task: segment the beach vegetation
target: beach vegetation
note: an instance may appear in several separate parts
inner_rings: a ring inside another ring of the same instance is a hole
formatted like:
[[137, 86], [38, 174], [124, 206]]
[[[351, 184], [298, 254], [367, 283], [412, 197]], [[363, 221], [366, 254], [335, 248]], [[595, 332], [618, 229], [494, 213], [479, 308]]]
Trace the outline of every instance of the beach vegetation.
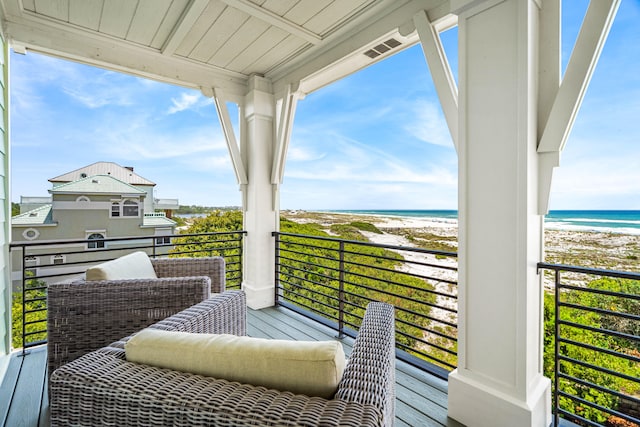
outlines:
[[418, 247], [429, 250], [448, 252], [457, 252], [457, 236], [451, 236], [436, 234], [431, 232], [421, 231], [420, 230], [407, 228], [408, 229], [401, 229], [401, 235], [405, 237], [410, 242]]
[[[628, 338], [640, 335], [640, 324], [635, 320], [619, 316], [608, 315], [606, 311], [640, 315], [640, 300], [597, 293], [598, 289], [632, 295], [640, 295], [640, 282], [631, 280], [604, 278], [589, 282], [584, 291], [574, 290], [563, 292], [560, 296], [562, 302], [573, 305], [561, 309], [560, 320], [573, 323], [560, 325], [560, 337], [572, 342], [562, 342], [560, 348], [561, 353], [564, 357], [580, 361], [603, 369], [596, 369], [582, 364], [572, 363], [565, 359], [560, 361], [560, 372], [581, 379], [584, 383], [561, 378], [559, 387], [563, 391], [579, 398], [608, 408], [617, 409], [620, 403], [619, 397], [587, 385], [589, 383], [631, 396], [640, 395], [640, 384], [609, 372], [618, 372], [629, 378], [640, 378], [640, 364], [631, 359], [615, 355], [615, 353], [638, 357], [640, 348], [639, 340]], [[545, 292], [544, 309], [545, 335], [544, 342], [544, 374], [553, 380], [555, 375], [555, 296]], [[603, 423], [609, 419], [610, 415], [581, 402], [564, 396], [560, 396], [560, 408], [592, 421]], [[604, 333], [598, 330], [614, 331], [612, 333]], [[583, 325], [587, 327], [577, 327], [572, 324]], [[595, 349], [606, 349], [599, 352]]]
[[[435, 295], [431, 293], [433, 286], [425, 281], [394, 270], [403, 257], [397, 253], [380, 248], [362, 245], [357, 243], [369, 241], [350, 224], [334, 224], [330, 229], [332, 235], [307, 223], [299, 223], [281, 218], [281, 231], [301, 236], [281, 236], [281, 256], [286, 257], [286, 265], [280, 265], [280, 284], [282, 288], [282, 295], [295, 304], [319, 314], [326, 314], [330, 320], [337, 320], [339, 316], [338, 304], [341, 298], [344, 304], [346, 314], [344, 320], [347, 327], [358, 328], [365, 308], [369, 301], [380, 301], [392, 304], [396, 307], [397, 326], [398, 330], [397, 342], [411, 353], [424, 333], [427, 322], [424, 316], [430, 311], [427, 303], [434, 303]], [[304, 235], [324, 237], [330, 240], [310, 240]], [[343, 250], [343, 259], [339, 258], [340, 245]], [[337, 238], [343, 242], [333, 240]]]
[[360, 221], [354, 221], [349, 223], [349, 225], [362, 231], [365, 231], [374, 233], [378, 234], [382, 234], [384, 233], [373, 224], [368, 222]]

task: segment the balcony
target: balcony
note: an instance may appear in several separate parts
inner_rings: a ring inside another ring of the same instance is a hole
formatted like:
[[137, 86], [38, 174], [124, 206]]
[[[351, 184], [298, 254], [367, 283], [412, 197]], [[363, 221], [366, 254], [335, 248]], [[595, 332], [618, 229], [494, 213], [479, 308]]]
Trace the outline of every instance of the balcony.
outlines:
[[[274, 232], [275, 254], [276, 307], [248, 311], [250, 336], [300, 340], [341, 339], [348, 354], [365, 306], [371, 299], [389, 302], [396, 306], [397, 354], [396, 390], [397, 394], [396, 425], [459, 426], [457, 422], [447, 417], [447, 376], [457, 365], [457, 258], [455, 253], [376, 244], [323, 237]], [[598, 270], [548, 264], [538, 264], [545, 281], [554, 285], [556, 293], [545, 296], [553, 303], [545, 305], [545, 338], [547, 374], [553, 377], [555, 425], [608, 425], [613, 420], [639, 424], [640, 416], [635, 409], [640, 403], [637, 393], [640, 389], [638, 348], [640, 344], [638, 331], [640, 296], [640, 274]], [[45, 378], [44, 318], [46, 286], [37, 285], [40, 281], [69, 279], [71, 267], [78, 274], [91, 263], [121, 255], [123, 251], [145, 250], [153, 256], [191, 256], [221, 254], [227, 259], [227, 282], [229, 288], [238, 288], [242, 282], [242, 240], [245, 232], [175, 235], [158, 247], [156, 239], [108, 239], [103, 248], [92, 253], [92, 258], [71, 262], [76, 251], [62, 249], [63, 243], [72, 248], [75, 242], [31, 243], [14, 247], [24, 260], [37, 254], [47, 259], [54, 253], [63, 253], [69, 265], [40, 265], [38, 269], [28, 268], [23, 273], [26, 285], [23, 292], [23, 353], [14, 353], [0, 396], [0, 420], [6, 418], [6, 425], [13, 425], [15, 418], [25, 421], [24, 425], [47, 425], [47, 400]], [[597, 345], [582, 337], [598, 337]]]

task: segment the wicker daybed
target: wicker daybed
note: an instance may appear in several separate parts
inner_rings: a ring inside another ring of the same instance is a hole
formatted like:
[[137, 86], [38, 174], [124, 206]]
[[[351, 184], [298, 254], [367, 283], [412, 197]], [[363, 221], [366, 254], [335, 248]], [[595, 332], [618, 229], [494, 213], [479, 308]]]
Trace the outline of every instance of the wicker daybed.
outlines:
[[[392, 426], [394, 421], [395, 353], [394, 307], [381, 303], [370, 303], [335, 395], [331, 400], [251, 385], [129, 362], [125, 360], [125, 345], [129, 337], [81, 357], [61, 367], [52, 374], [50, 402], [52, 426], [249, 426]], [[150, 327], [165, 330], [205, 333], [244, 335], [246, 331], [246, 315], [245, 296], [242, 291], [227, 291], [155, 324]]]

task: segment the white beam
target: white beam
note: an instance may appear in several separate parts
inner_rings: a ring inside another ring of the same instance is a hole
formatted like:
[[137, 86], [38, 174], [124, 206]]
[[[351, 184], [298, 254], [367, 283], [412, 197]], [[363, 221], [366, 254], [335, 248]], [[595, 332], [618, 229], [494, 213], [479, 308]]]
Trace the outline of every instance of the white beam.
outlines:
[[423, 51], [432, 76], [455, 148], [458, 150], [458, 93], [456, 83], [454, 78], [438, 33], [428, 18], [427, 13], [423, 10], [414, 15], [413, 20], [420, 39]]
[[175, 26], [161, 50], [162, 54], [167, 55], [173, 55], [182, 42], [187, 34], [191, 29], [193, 25], [209, 4], [209, 0], [192, 0], [186, 11], [184, 12], [176, 26]]
[[[554, 102], [559, 90], [561, 75], [561, 7], [560, 0], [545, 0], [540, 10], [538, 85], [538, 121], [537, 128], [538, 136], [542, 135], [548, 121]], [[551, 187], [554, 169], [559, 166], [560, 158], [560, 151], [539, 154], [538, 186], [538, 215], [544, 215], [548, 212]]]
[[222, 90], [218, 88], [213, 88], [213, 98], [221, 125], [230, 154], [234, 170], [237, 180], [240, 185], [248, 185], [248, 179], [240, 150], [238, 146], [228, 110], [226, 106], [226, 101]]
[[591, 0], [559, 90], [556, 97], [543, 133], [538, 146], [538, 152], [547, 152], [560, 151], [564, 148], [590, 80], [619, 6], [621, 0]]
[[322, 39], [320, 36], [272, 12], [246, 0], [221, 0], [226, 4], [236, 9], [240, 10], [265, 22], [279, 28], [304, 40], [315, 45], [320, 43]]
[[287, 153], [297, 104], [298, 94], [292, 91], [291, 85], [288, 85], [284, 96], [282, 100], [282, 106], [281, 106], [277, 132], [276, 147], [274, 151], [273, 165], [272, 169], [271, 178], [271, 183], [277, 185], [282, 183], [286, 160]]

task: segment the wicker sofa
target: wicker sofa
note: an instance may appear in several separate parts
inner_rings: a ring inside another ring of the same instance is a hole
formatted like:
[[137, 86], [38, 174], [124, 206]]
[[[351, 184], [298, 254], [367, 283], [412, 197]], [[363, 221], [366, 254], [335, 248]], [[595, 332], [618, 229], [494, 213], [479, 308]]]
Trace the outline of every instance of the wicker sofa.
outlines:
[[205, 257], [201, 258], [166, 258], [150, 260], [157, 278], [88, 281], [80, 280], [68, 283], [49, 284], [47, 295], [47, 305], [48, 309], [47, 330], [48, 371], [49, 375], [60, 366], [81, 356], [179, 312], [210, 297], [211, 293], [225, 292], [225, 263], [223, 257]]
[[[394, 421], [395, 389], [395, 371], [394, 312], [392, 306], [381, 303], [370, 303], [335, 396], [331, 399], [312, 397], [214, 378], [127, 362], [124, 347], [130, 336], [82, 357], [61, 367], [52, 374], [50, 404], [52, 426], [90, 426], [107, 425], [130, 426], [344, 426], [392, 426]], [[150, 328], [203, 333], [225, 333], [244, 335], [246, 331], [246, 315], [245, 296], [242, 291], [227, 291], [155, 324]]]

